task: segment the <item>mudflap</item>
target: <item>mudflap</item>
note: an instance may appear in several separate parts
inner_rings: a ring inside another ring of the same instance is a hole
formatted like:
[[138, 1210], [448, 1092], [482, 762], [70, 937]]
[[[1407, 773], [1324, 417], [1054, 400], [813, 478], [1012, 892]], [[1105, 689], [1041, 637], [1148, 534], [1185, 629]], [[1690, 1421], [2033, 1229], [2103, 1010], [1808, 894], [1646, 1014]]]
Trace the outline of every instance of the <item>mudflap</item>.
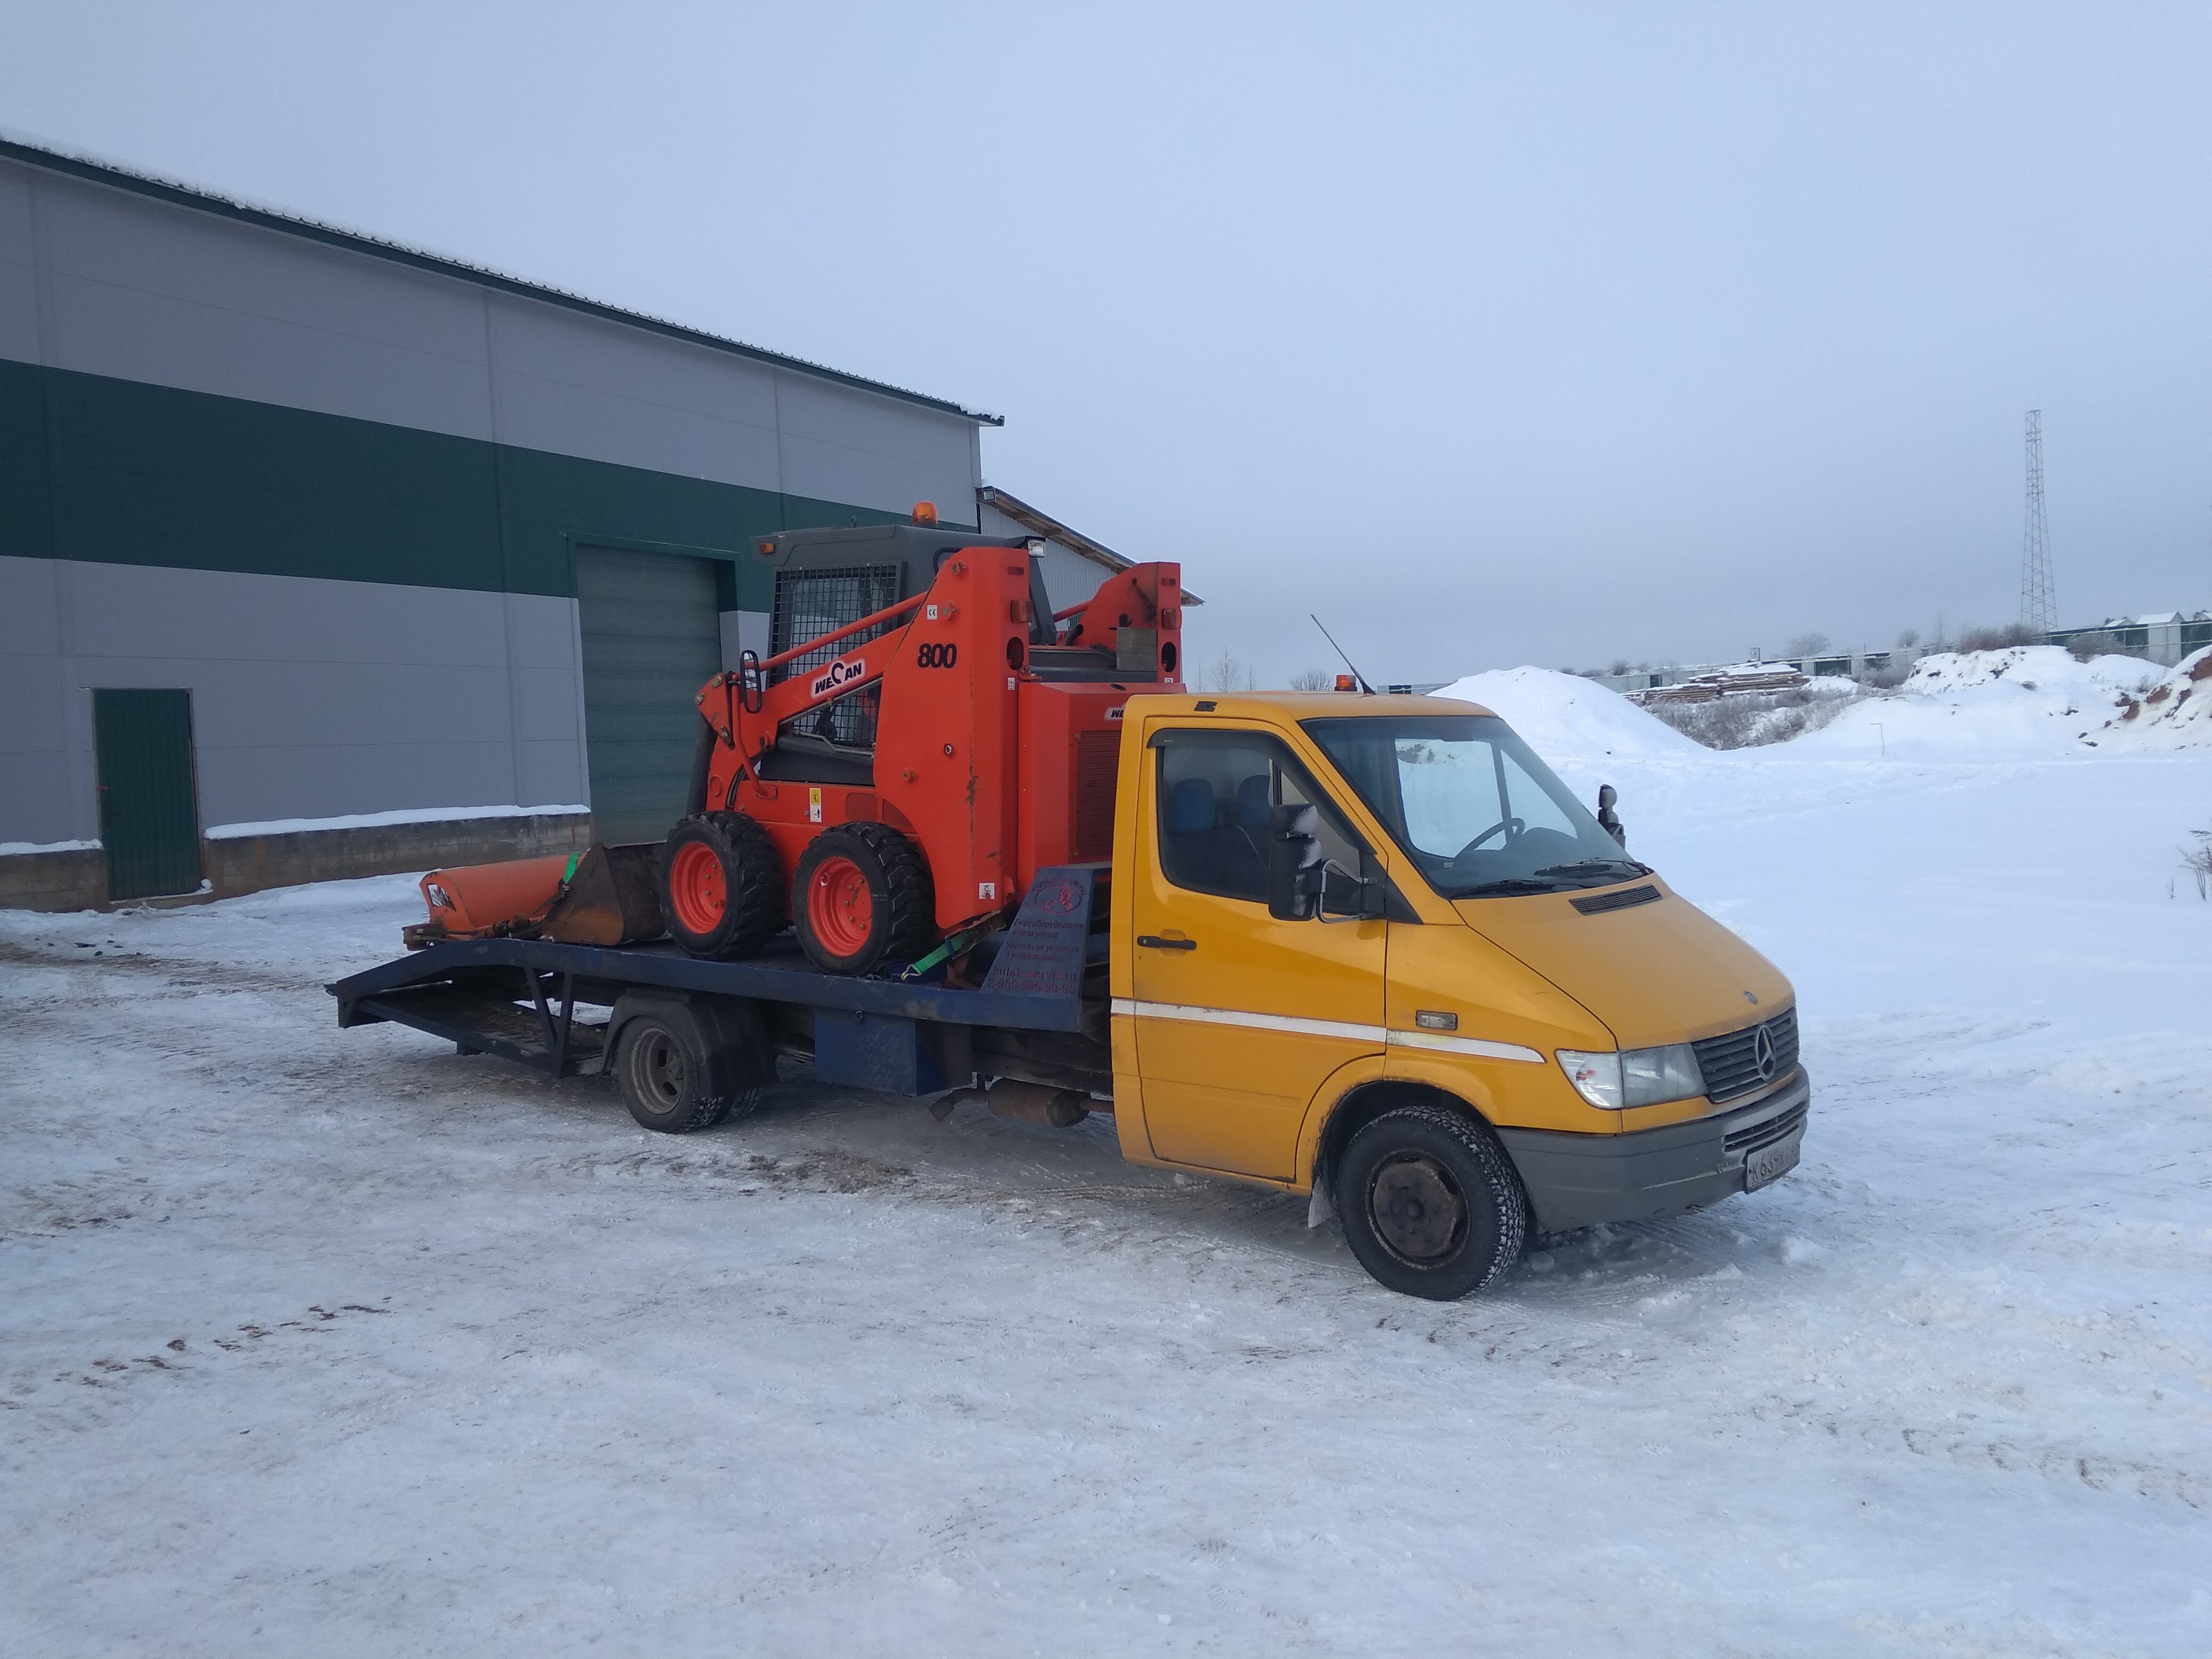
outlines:
[[660, 846], [657, 843], [610, 845], [595, 841], [580, 857], [564, 886], [534, 930], [538, 937], [560, 942], [610, 947], [657, 939], [666, 931], [658, 891]]

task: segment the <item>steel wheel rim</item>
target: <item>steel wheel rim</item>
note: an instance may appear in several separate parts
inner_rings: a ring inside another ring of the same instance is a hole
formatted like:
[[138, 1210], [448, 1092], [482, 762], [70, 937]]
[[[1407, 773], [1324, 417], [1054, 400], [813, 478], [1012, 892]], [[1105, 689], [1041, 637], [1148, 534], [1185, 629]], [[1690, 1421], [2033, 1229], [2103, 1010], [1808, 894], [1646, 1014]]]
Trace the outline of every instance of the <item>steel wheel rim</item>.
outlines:
[[726, 908], [726, 885], [720, 860], [712, 848], [697, 842], [689, 842], [678, 848], [671, 863], [669, 876], [670, 898], [678, 922], [695, 935], [709, 933], [722, 921]]
[[1379, 1164], [1367, 1184], [1368, 1219], [1376, 1237], [1391, 1254], [1412, 1266], [1435, 1266], [1451, 1258], [1465, 1243], [1470, 1209], [1458, 1184], [1441, 1163], [1424, 1153], [1401, 1152]]
[[866, 947], [873, 927], [873, 903], [866, 877], [854, 860], [839, 854], [824, 859], [812, 873], [808, 890], [808, 917], [816, 939], [829, 951], [838, 957], [854, 957]]
[[637, 1047], [634, 1073], [641, 1091], [662, 1112], [672, 1111], [683, 1103], [689, 1072], [680, 1047], [666, 1033], [656, 1030], [647, 1033]]

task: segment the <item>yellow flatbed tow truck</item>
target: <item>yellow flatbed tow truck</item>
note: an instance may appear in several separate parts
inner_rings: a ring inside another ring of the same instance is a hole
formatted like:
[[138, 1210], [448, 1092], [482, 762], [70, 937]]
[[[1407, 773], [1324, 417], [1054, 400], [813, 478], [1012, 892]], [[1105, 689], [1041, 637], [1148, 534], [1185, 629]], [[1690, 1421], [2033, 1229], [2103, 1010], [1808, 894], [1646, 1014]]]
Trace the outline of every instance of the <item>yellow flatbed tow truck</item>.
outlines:
[[1790, 983], [1756, 951], [1673, 891], [1565, 787], [1499, 716], [1473, 704], [1426, 696], [1255, 693], [1130, 696], [1122, 705], [1111, 860], [1039, 870], [1009, 925], [915, 976], [857, 977], [822, 971], [783, 942], [744, 961], [701, 960], [665, 943], [603, 947], [512, 936], [441, 942], [331, 986], [343, 1025], [394, 1020], [561, 1076], [612, 1073], [635, 1119], [652, 1129], [696, 1131], [752, 1109], [782, 1053], [811, 1057], [817, 1079], [927, 1098], [941, 1115], [963, 1097], [1046, 1125], [1110, 1111], [1126, 1159], [1308, 1194], [1316, 1215], [1334, 1212], [1355, 1255], [1380, 1284], [1419, 1297], [1455, 1298], [1493, 1284], [1536, 1232], [1688, 1212], [1779, 1178], [1796, 1164], [1809, 1106]]

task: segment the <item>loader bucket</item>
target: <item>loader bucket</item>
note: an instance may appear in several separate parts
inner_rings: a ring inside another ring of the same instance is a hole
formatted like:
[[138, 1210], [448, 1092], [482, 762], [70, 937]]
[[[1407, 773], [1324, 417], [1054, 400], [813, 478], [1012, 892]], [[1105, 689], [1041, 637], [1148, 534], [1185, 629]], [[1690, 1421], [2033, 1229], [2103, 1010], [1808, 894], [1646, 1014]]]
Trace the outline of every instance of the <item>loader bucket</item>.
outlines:
[[666, 930], [658, 892], [660, 847], [658, 843], [611, 845], [594, 842], [580, 859], [536, 929], [538, 937], [566, 943], [613, 946], [658, 938]]
[[527, 931], [526, 924], [538, 917], [560, 892], [570, 855], [556, 854], [544, 857], [432, 871], [421, 882], [430, 920], [405, 931], [410, 945], [451, 938], [479, 938]]

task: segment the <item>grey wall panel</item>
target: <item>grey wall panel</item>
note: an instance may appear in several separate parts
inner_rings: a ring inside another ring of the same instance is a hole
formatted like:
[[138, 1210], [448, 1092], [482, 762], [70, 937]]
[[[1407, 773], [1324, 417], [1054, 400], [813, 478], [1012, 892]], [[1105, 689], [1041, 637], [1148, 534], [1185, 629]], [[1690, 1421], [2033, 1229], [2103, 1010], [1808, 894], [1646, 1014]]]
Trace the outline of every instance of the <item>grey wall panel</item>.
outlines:
[[[512, 748], [504, 738], [487, 743], [417, 742], [385, 744], [319, 744], [235, 748], [202, 744], [198, 755], [203, 823], [208, 826], [367, 813], [405, 808], [438, 809], [507, 804], [504, 800]], [[313, 811], [302, 811], [291, 803], [303, 799], [319, 803]], [[501, 780], [502, 787], [486, 793], [483, 782], [492, 776]], [[283, 781], [281, 791], [268, 787], [271, 774]]]
[[934, 501], [946, 521], [967, 521], [973, 514], [980, 478], [975, 474], [971, 423], [954, 417], [786, 374], [781, 377], [780, 404], [783, 433], [784, 491], [795, 495], [902, 513], [921, 499]]
[[455, 280], [89, 184], [41, 174], [39, 179], [40, 253], [47, 269], [52, 307], [45, 362], [55, 367], [480, 439], [491, 435], [482, 293]]
[[775, 396], [771, 369], [708, 349], [513, 296], [494, 295], [489, 301], [494, 359], [498, 374], [497, 434], [501, 442], [769, 490], [779, 489]]
[[58, 654], [62, 649], [60, 574], [52, 560], [0, 556], [0, 655], [16, 653]]
[[0, 161], [0, 228], [21, 227], [1, 241], [43, 263], [49, 303], [45, 335], [37, 331], [36, 293], [19, 253], [13, 277], [0, 274], [0, 354], [68, 369], [414, 428], [887, 511], [933, 499], [951, 520], [966, 519], [980, 474], [972, 421], [523, 297], [493, 293], [462, 280], [72, 178]]
[[[0, 654], [0, 710], [6, 711], [0, 720], [0, 753], [62, 753], [65, 751], [65, 691], [58, 658], [52, 654]], [[22, 838], [0, 833], [0, 840]]]
[[[574, 693], [574, 674], [568, 667], [535, 669], [517, 666], [510, 670], [515, 735], [520, 742], [566, 742], [573, 745], [579, 742], [580, 734]], [[581, 802], [581, 793], [561, 798], [565, 801]]]
[[586, 799], [574, 600], [294, 578], [0, 558], [0, 696], [11, 714], [0, 749], [0, 841], [57, 841], [95, 836], [88, 686], [181, 687], [193, 691], [202, 821], [207, 824], [487, 805], [574, 805]]
[[[62, 656], [61, 589], [54, 567], [49, 561], [0, 556], [0, 841], [40, 844], [93, 836], [84, 822], [91, 805], [89, 796], [81, 804], [72, 783], [70, 684]], [[89, 742], [88, 708], [85, 739]]]
[[35, 846], [96, 838], [96, 830], [75, 809], [71, 757], [58, 750], [0, 750], [0, 842], [20, 842]]
[[586, 803], [588, 791], [583, 777], [580, 745], [572, 740], [525, 741], [517, 745], [517, 792], [523, 804], [550, 805], [579, 805]]
[[33, 253], [33, 241], [31, 191], [27, 169], [0, 161], [0, 357], [28, 363], [40, 361]]
[[[504, 659], [507, 635], [501, 595], [479, 592], [70, 561], [61, 566], [75, 618], [74, 650], [86, 655], [405, 665], [495, 664]], [[551, 599], [540, 603], [562, 611], [567, 602]], [[550, 660], [540, 640], [535, 661]]]
[[573, 600], [532, 594], [504, 595], [509, 659], [517, 668], [555, 669], [573, 677], [577, 659], [575, 608]]

